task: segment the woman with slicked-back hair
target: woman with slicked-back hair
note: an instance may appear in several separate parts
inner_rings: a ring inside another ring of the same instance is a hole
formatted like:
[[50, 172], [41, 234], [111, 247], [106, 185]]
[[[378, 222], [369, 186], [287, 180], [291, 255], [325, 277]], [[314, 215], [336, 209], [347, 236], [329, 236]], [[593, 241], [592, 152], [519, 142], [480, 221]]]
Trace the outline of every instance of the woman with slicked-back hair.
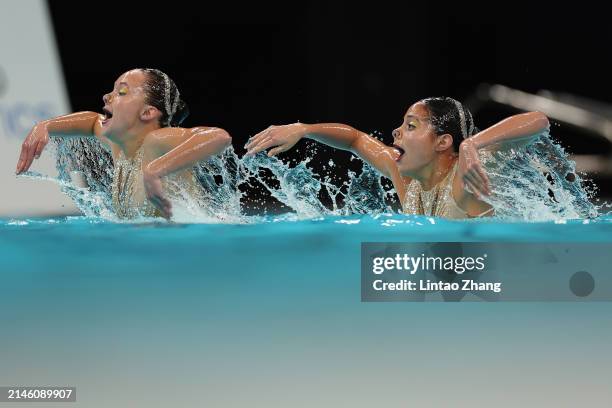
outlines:
[[248, 156], [270, 148], [268, 155], [272, 156], [288, 150], [302, 138], [307, 137], [339, 149], [351, 151], [373, 166], [392, 181], [405, 213], [458, 219], [493, 215], [493, 209], [482, 197], [491, 193], [489, 180], [478, 155], [478, 149], [504, 149], [512, 145], [523, 144], [547, 129], [549, 125], [547, 117], [539, 112], [530, 112], [510, 117], [483, 131], [478, 131], [470, 112], [460, 101], [447, 97], [434, 97], [415, 102], [407, 111], [400, 126], [393, 131], [394, 146], [388, 146], [371, 136], [344, 124], [305, 124], [299, 123], [281, 126], [272, 126], [251, 138], [246, 146]]
[[131, 70], [123, 74], [116, 80], [113, 90], [103, 97], [103, 114], [92, 112], [79, 112], [43, 121], [35, 125], [23, 144], [16, 170], [17, 174], [27, 171], [35, 158], [39, 157], [49, 140], [49, 136], [85, 136], [96, 137], [111, 153], [114, 165], [112, 189], [112, 202], [117, 215], [122, 218], [133, 218], [139, 216], [162, 216], [168, 218], [172, 215], [171, 204], [164, 192], [162, 178], [171, 174], [191, 192], [197, 194], [197, 181], [193, 173], [194, 164], [211, 156], [220, 153], [231, 144], [231, 136], [221, 128], [200, 126], [191, 128], [179, 127], [188, 114], [188, 110], [175, 83], [168, 75], [156, 69], [145, 68]]

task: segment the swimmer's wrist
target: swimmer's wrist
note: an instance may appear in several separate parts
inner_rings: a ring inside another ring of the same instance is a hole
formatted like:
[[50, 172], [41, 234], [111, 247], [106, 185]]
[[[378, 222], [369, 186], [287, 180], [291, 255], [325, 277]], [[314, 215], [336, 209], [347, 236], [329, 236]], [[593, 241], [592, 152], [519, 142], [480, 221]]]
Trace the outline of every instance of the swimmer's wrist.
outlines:
[[303, 126], [302, 127], [300, 131], [301, 138], [307, 138], [312, 139], [316, 134], [320, 133], [320, 125], [318, 124], [305, 124], [299, 123]]
[[48, 126], [50, 120], [46, 120], [38, 122], [33, 126], [32, 131], [35, 131], [42, 130], [48, 133], [50, 130]]
[[484, 144], [480, 143], [479, 142], [478, 137], [477, 139], [478, 134], [466, 139], [465, 139], [461, 142], [460, 149], [463, 148], [468, 148], [472, 147], [476, 149], [477, 150], [485, 146]]

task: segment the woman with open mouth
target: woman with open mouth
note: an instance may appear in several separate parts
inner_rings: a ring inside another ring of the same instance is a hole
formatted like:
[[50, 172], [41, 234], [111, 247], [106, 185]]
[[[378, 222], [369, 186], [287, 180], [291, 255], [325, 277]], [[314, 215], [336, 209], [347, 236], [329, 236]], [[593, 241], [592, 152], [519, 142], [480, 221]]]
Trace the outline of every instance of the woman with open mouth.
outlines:
[[388, 146], [371, 136], [344, 124], [306, 124], [298, 123], [281, 126], [272, 126], [251, 138], [246, 146], [248, 156], [271, 148], [267, 155], [272, 156], [288, 150], [304, 137], [310, 138], [333, 147], [353, 152], [392, 181], [405, 213], [458, 219], [494, 215], [493, 207], [483, 198], [491, 194], [490, 184], [478, 154], [479, 149], [502, 149], [527, 143], [550, 127], [546, 116], [539, 112], [530, 112], [510, 117], [480, 132], [476, 129], [472, 115], [466, 107], [457, 100], [447, 97], [434, 97], [421, 100], [410, 106], [403, 119], [402, 125], [393, 131], [394, 146]]
[[161, 216], [168, 218], [172, 217], [172, 206], [164, 192], [163, 177], [171, 175], [192, 194], [199, 194], [193, 168], [194, 164], [220, 153], [231, 144], [231, 138], [225, 130], [214, 127], [203, 127], [185, 128], [178, 127], [189, 113], [174, 81], [161, 71], [147, 68], [131, 70], [123, 74], [116, 80], [113, 91], [103, 96], [103, 114], [92, 112], [79, 112], [43, 121], [35, 125], [23, 143], [16, 171], [17, 175], [27, 171], [35, 158], [39, 157], [49, 140], [49, 136], [83, 136], [96, 137], [111, 154], [115, 166], [112, 187], [112, 200], [116, 214], [122, 218]]

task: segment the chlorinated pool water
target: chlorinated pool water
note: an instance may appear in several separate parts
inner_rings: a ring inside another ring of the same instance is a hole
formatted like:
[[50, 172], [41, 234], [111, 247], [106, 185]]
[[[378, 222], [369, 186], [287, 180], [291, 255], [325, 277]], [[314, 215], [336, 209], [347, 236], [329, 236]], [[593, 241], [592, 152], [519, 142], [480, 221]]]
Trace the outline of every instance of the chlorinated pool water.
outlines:
[[528, 393], [510, 394], [496, 406], [579, 404], [586, 394], [590, 401], [610, 401], [607, 379], [612, 373], [612, 359], [608, 351], [612, 336], [612, 303], [362, 303], [360, 299], [359, 254], [361, 241], [564, 241], [609, 242], [612, 238], [612, 219], [539, 223], [457, 222], [397, 215], [335, 217], [298, 221], [269, 218], [258, 224], [117, 223], [83, 217], [43, 219], [7, 219], [0, 221], [0, 256], [2, 263], [0, 294], [0, 361], [0, 384], [76, 385], [77, 407], [130, 406], [337, 406], [367, 406], [444, 405], [450, 394], [459, 401], [477, 405], [487, 404], [510, 388], [519, 388]]

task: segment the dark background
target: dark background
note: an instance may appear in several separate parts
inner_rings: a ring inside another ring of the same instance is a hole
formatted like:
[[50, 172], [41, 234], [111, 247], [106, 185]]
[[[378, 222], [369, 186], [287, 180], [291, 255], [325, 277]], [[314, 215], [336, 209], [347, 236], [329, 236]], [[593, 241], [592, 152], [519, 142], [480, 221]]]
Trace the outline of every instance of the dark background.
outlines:
[[[135, 67], [156, 67], [168, 73], [176, 82], [192, 113], [183, 126], [207, 125], [223, 127], [231, 133], [238, 154], [249, 136], [272, 124], [327, 121], [346, 123], [367, 132], [379, 131], [386, 142], [391, 142], [390, 130], [398, 126], [407, 107], [426, 96], [447, 95], [468, 102], [479, 83], [501, 84], [528, 92], [547, 90], [570, 93], [612, 104], [610, 89], [610, 22], [607, 12], [596, 4], [574, 3], [566, 7], [499, 2], [478, 5], [404, 2], [400, 3], [369, 2], [362, 6], [352, 2], [303, 2], [272, 6], [226, 2], [217, 6], [204, 2], [126, 3], [109, 1], [79, 6], [69, 2], [49, 1], [50, 9], [73, 110], [100, 110], [103, 96], [122, 72]], [[610, 153], [610, 145], [585, 136], [560, 122], [552, 131], [572, 153]], [[476, 123], [481, 129], [516, 111], [494, 106], [477, 110]]]

